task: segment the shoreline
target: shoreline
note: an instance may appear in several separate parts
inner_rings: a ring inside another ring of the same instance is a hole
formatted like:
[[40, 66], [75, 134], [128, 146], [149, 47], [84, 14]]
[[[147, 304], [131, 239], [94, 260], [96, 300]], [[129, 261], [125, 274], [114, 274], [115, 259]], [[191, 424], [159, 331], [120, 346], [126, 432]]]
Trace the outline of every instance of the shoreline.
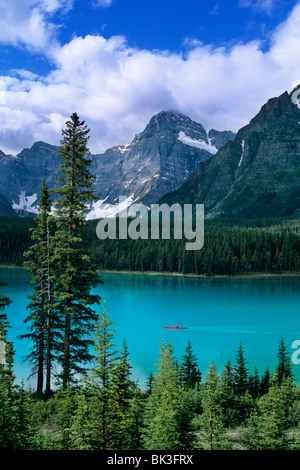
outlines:
[[[198, 274], [181, 273], [171, 272], [141, 271], [119, 270], [111, 270], [106, 269], [102, 270], [97, 270], [98, 273], [103, 274], [110, 274], [133, 275], [153, 276], [172, 277], [176, 277], [196, 279], [248, 279], [281, 278], [290, 278], [294, 277], [299, 278], [300, 276], [300, 272], [270, 273], [263, 273], [265, 272], [231, 275], [227, 274], [218, 274], [214, 275]], [[29, 269], [24, 266], [4, 265], [0, 265], [0, 268], [18, 269], [22, 269], [26, 270]]]
[[254, 273], [248, 274], [226, 275], [213, 275], [180, 273], [164, 272], [156, 272], [148, 271], [142, 272], [132, 271], [102, 270], [97, 272], [104, 274], [112, 274], [137, 275], [154, 276], [177, 277], [196, 279], [251, 279], [276, 278], [283, 277], [281, 278], [300, 277], [300, 272], [294, 273], [279, 273], [281, 274], [273, 273]]

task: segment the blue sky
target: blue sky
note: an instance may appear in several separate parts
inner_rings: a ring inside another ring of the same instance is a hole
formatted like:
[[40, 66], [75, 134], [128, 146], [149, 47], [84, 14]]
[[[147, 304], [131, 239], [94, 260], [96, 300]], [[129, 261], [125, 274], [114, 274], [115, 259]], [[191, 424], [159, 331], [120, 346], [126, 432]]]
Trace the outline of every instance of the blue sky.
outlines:
[[141, 132], [153, 114], [164, 109], [175, 109], [186, 114], [208, 128], [237, 130], [248, 122], [268, 99], [292, 88], [300, 79], [300, 3], [294, 0], [139, 0], [5, 0], [0, 1], [0, 150], [14, 154], [39, 139], [55, 144], [59, 143], [62, 126], [74, 110], [85, 120], [91, 129], [91, 151], [100, 152], [112, 145], [124, 144], [130, 141], [136, 133]]

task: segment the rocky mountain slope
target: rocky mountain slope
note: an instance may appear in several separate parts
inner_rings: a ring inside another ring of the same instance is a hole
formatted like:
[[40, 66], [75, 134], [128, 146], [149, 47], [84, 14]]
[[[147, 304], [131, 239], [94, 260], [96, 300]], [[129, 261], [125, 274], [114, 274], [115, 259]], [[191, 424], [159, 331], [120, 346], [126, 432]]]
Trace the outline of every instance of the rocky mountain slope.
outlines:
[[[136, 201], [142, 202], [148, 206], [156, 202], [165, 194], [179, 187], [201, 162], [208, 160], [227, 141], [234, 138], [234, 134], [229, 131], [221, 131], [211, 130], [208, 134], [202, 125], [181, 114], [174, 112], [162, 112], [153, 116], [143, 132], [135, 136], [129, 144], [114, 147], [101, 154], [92, 155], [91, 173], [96, 176], [95, 189], [98, 199], [90, 208], [89, 218], [98, 218], [104, 215], [115, 215], [120, 196], [125, 196], [127, 206]], [[61, 162], [57, 154], [58, 147], [42, 142], [37, 142], [29, 149], [24, 149], [16, 156], [6, 155], [0, 151], [0, 215], [33, 215], [37, 212], [36, 206], [43, 177], [51, 189], [56, 185], [56, 173]]]
[[206, 216], [252, 217], [251, 218], [300, 216], [300, 118], [299, 99], [295, 99], [300, 93], [300, 87], [291, 93], [286, 92], [278, 97], [270, 99], [261, 109], [259, 113], [244, 127], [240, 129], [233, 140], [227, 143], [210, 159], [199, 164], [197, 168], [178, 189], [162, 198], [160, 202], [175, 203], [204, 203]]

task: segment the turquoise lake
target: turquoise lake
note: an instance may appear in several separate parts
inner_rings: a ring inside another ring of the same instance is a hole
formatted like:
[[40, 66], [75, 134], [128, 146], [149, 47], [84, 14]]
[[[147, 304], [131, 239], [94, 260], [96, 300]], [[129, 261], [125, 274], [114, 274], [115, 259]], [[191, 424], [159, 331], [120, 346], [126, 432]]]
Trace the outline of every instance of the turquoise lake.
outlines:
[[[300, 385], [300, 365], [292, 364], [292, 355], [296, 350], [292, 348], [292, 343], [300, 338], [300, 279], [296, 277], [236, 279], [208, 279], [128, 274], [102, 274], [103, 283], [96, 290], [106, 302], [106, 309], [114, 323], [116, 345], [121, 347], [123, 338], [126, 338], [133, 368], [133, 378], [139, 380], [140, 386], [144, 386], [150, 372], [154, 373], [158, 362], [161, 339], [173, 344], [175, 355], [179, 362], [189, 340], [198, 359], [199, 366], [204, 378], [210, 363], [214, 360], [220, 373], [229, 359], [233, 364], [241, 342], [250, 374], [257, 366], [260, 376], [268, 366], [271, 373], [277, 365], [277, 355], [279, 343], [282, 336], [290, 354], [293, 374]], [[26, 384], [30, 371], [29, 365], [21, 360], [27, 353], [29, 345], [27, 341], [18, 339], [18, 335], [26, 333], [25, 319], [28, 313], [26, 307], [31, 289], [26, 269], [16, 268], [0, 268], [0, 281], [8, 284], [1, 289], [14, 301], [6, 310], [11, 327], [9, 331], [9, 340], [13, 340], [16, 351], [14, 368], [18, 383], [23, 378]], [[188, 326], [187, 330], [167, 330], [162, 327], [177, 324], [181, 326]]]

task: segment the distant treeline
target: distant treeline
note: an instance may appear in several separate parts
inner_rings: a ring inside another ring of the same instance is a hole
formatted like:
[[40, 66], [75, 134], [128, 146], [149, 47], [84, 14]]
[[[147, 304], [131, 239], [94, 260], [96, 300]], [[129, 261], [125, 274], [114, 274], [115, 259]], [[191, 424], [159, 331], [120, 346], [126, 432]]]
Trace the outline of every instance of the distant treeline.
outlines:
[[[171, 240], [128, 240], [99, 240], [96, 235], [96, 227], [97, 221], [91, 221], [85, 229], [85, 241], [99, 270], [170, 272], [201, 275], [232, 275], [264, 272], [269, 273], [299, 272], [300, 268], [300, 220], [280, 220], [274, 219], [254, 220], [232, 219], [205, 220], [204, 248], [197, 251], [186, 251], [185, 246], [186, 240], [174, 240], [171, 233]], [[34, 224], [34, 218], [11, 218], [1, 217], [0, 222], [0, 264], [22, 266], [24, 261], [23, 254], [30, 244], [30, 229]]]

